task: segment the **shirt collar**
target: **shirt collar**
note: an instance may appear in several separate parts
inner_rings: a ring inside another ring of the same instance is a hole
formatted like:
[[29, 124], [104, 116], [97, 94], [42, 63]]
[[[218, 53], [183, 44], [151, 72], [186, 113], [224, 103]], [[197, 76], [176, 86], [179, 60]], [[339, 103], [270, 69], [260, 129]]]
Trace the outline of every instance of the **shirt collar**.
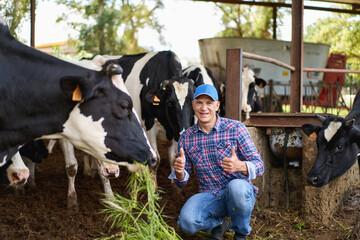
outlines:
[[[221, 125], [221, 118], [216, 112], [217, 120], [213, 128], [211, 128], [210, 132], [214, 131], [218, 131], [220, 129]], [[199, 131], [203, 132], [200, 127], [198, 123], [196, 123], [196, 125], [195, 132], [199, 132]]]

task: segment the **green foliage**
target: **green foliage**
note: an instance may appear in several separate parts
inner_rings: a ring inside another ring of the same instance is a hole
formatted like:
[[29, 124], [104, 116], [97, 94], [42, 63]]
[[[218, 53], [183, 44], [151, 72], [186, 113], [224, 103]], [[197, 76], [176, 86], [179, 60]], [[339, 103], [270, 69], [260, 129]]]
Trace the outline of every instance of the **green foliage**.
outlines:
[[[359, 46], [360, 38], [360, 18], [357, 16], [346, 14], [332, 14], [332, 16], [324, 19], [320, 19], [311, 25], [306, 28], [306, 32], [304, 35], [304, 41], [318, 43], [326, 43], [331, 45], [330, 52], [346, 54], [347, 56], [347, 69], [360, 70], [360, 44]], [[347, 79], [348, 82], [359, 82], [360, 78], [359, 74], [348, 74]]]
[[30, 16], [30, 1], [26, 0], [0, 0], [0, 15], [4, 17], [7, 22], [9, 28], [12, 35], [17, 38], [17, 35], [16, 30], [21, 24], [24, 20], [29, 20]]
[[299, 223], [297, 223], [294, 228], [299, 230], [303, 230], [305, 228], [306, 224], [303, 222]]
[[142, 165], [137, 172], [131, 174], [127, 186], [130, 195], [129, 199], [115, 193], [115, 197], [109, 196], [103, 201], [106, 208], [101, 211], [107, 215], [106, 221], [112, 221], [111, 228], [115, 227], [119, 229], [119, 233], [106, 239], [137, 240], [143, 239], [146, 240], [150, 239], [154, 240], [171, 239], [176, 240], [181, 238], [172, 227], [168, 226], [161, 214], [163, 209], [161, 209], [158, 203], [160, 199], [159, 192], [156, 188], [155, 184], [151, 178], [151, 175], [148, 168]]
[[[163, 27], [155, 16], [155, 10], [163, 7], [161, 0], [156, 0], [150, 3], [143, 0], [134, 1], [120, 0], [89, 0], [85, 1], [75, 0], [57, 0], [57, 4], [63, 4], [69, 7], [71, 11], [63, 14], [57, 21], [68, 21], [70, 25], [80, 33], [79, 38], [83, 43], [79, 50], [84, 50], [93, 53], [94, 55], [99, 54], [119, 55], [120, 54], [132, 54], [147, 51], [138, 45], [138, 34], [139, 30], [144, 28], [149, 27], [155, 30], [159, 33], [159, 38], [163, 43], [162, 31]], [[85, 22], [81, 22], [69, 21], [69, 17], [73, 12], [82, 13]]]
[[[273, 9], [269, 7], [253, 6], [238, 4], [233, 4], [215, 3], [216, 7], [221, 10], [222, 15], [221, 19], [225, 29], [217, 34], [218, 37], [248, 37], [263, 38], [268, 39], [273, 38], [273, 33], [272, 31], [274, 23], [273, 20]], [[283, 8], [281, 9], [277, 9], [277, 26], [281, 26], [283, 24], [282, 19], [289, 10]], [[273, 0], [268, 0], [268, 2], [276, 2]]]

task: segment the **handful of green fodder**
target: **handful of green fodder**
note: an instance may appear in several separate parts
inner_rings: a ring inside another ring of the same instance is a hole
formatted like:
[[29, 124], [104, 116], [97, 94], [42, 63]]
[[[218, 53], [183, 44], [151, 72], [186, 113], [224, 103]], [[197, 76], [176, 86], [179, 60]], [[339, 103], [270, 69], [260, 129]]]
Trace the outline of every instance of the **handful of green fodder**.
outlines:
[[161, 199], [159, 195], [159, 190], [156, 190], [155, 183], [151, 180], [151, 175], [148, 168], [139, 164], [140, 166], [138, 170], [130, 175], [127, 185], [127, 189], [130, 195], [130, 200], [116, 193], [112, 196], [108, 196], [103, 201], [106, 208], [100, 212], [106, 214], [106, 221], [112, 220], [111, 228], [115, 227], [119, 228], [120, 232], [113, 236], [104, 239], [137, 240], [143, 239], [146, 240], [161, 240], [165, 239], [174, 240], [179, 240], [183, 239], [175, 232], [175, 229], [167, 225], [161, 214], [163, 209], [159, 206], [158, 201]]

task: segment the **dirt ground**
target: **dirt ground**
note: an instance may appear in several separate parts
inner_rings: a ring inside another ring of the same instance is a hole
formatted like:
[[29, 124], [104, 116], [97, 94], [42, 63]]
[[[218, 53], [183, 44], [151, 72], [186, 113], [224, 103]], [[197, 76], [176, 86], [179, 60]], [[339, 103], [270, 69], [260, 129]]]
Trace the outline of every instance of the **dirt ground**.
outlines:
[[[0, 229], [0, 240], [27, 239], [45, 240], [52, 239], [93, 239], [111, 236], [116, 233], [116, 229], [109, 230], [110, 223], [105, 223], [105, 215], [98, 213], [103, 207], [100, 200], [103, 192], [101, 181], [98, 177], [94, 179], [87, 178], [82, 174], [83, 168], [81, 160], [79, 160], [79, 170], [76, 180], [76, 188], [78, 196], [79, 208], [77, 212], [71, 211], [66, 209], [67, 179], [65, 172], [63, 156], [57, 144], [53, 153], [45, 160], [36, 166], [36, 182], [37, 186], [35, 190], [28, 189], [20, 193], [6, 187], [0, 187], [0, 204], [1, 208]], [[350, 194], [334, 217], [332, 226], [326, 227], [316, 222], [307, 222], [301, 218], [300, 209], [283, 210], [271, 209], [264, 209], [258, 206], [254, 209], [251, 224], [253, 230], [247, 239], [310, 239], [323, 240], [350, 239], [350, 234], [355, 222], [360, 206], [360, 187]], [[181, 194], [172, 187], [167, 177], [170, 172], [166, 158], [161, 163], [158, 173], [158, 182], [160, 189], [164, 191], [160, 205], [164, 207], [164, 214], [171, 217], [167, 219], [168, 224], [174, 227], [183, 239], [188, 240], [206, 239], [207, 233], [200, 233], [193, 235], [186, 235], [176, 226], [176, 219], [184, 202], [198, 190], [194, 176]], [[125, 168], [121, 168], [121, 177], [111, 180], [113, 190], [121, 194], [125, 194], [126, 181], [128, 173]], [[223, 239], [232, 239], [232, 233], [227, 233]], [[80, 156], [79, 151], [76, 156]]]

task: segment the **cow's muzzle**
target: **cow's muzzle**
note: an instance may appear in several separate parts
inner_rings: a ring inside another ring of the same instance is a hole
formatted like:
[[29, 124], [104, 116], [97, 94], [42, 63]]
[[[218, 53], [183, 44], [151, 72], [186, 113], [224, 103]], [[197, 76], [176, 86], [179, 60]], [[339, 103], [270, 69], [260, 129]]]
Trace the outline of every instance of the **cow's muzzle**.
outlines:
[[151, 172], [154, 168], [155, 170], [159, 164], [160, 160], [159, 157], [155, 156], [152, 156], [150, 160], [148, 161], [148, 165], [150, 169]]

